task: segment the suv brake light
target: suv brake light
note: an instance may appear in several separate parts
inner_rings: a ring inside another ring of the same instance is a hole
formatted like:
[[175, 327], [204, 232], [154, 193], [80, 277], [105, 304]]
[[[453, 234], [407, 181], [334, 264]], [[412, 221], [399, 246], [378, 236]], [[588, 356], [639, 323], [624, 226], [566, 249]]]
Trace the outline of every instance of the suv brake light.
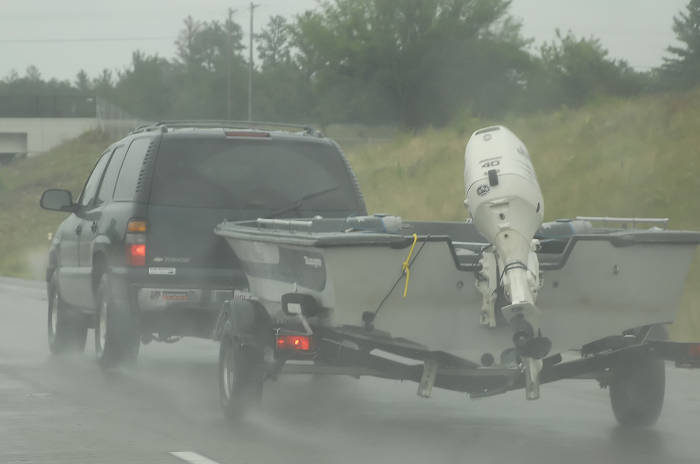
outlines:
[[145, 244], [130, 244], [129, 247], [129, 265], [134, 266], [145, 266], [146, 246]]
[[266, 138], [270, 138], [270, 132], [258, 131], [235, 130], [233, 131], [224, 131], [226, 137], [247, 137]]
[[137, 219], [132, 219], [127, 223], [126, 244], [127, 248], [126, 251], [128, 265], [133, 266], [145, 266], [146, 262], [146, 236], [147, 226], [146, 221]]

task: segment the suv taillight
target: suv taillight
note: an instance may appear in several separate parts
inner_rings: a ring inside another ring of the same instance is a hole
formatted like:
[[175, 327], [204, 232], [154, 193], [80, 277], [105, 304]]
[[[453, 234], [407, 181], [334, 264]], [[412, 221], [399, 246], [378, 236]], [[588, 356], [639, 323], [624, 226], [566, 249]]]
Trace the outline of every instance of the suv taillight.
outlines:
[[146, 232], [147, 230], [146, 221], [138, 219], [131, 219], [128, 223], [127, 228], [126, 241], [126, 249], [127, 261], [130, 266], [145, 266], [146, 262]]

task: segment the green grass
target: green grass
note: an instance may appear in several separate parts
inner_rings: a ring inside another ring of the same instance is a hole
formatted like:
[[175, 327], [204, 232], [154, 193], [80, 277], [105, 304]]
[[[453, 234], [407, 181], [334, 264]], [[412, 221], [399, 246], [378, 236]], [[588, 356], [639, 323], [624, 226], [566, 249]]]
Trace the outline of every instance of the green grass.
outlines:
[[[460, 220], [465, 219], [463, 173], [463, 154], [467, 139], [474, 130], [497, 122], [506, 125], [524, 141], [532, 155], [545, 200], [546, 219], [581, 216], [671, 217], [671, 227], [700, 230], [700, 88], [687, 93], [649, 96], [631, 99], [606, 99], [575, 110], [565, 109], [547, 114], [509, 117], [501, 121], [489, 121], [467, 116], [458, 119], [447, 129], [427, 130], [415, 135], [402, 134], [391, 144], [352, 147], [347, 153], [358, 176], [370, 211], [397, 214], [409, 219], [435, 219]], [[700, 254], [697, 254], [690, 274], [680, 313], [673, 331], [675, 338], [700, 338]]]
[[65, 143], [45, 154], [40, 156], [18, 160], [8, 165], [0, 166], [0, 275], [5, 275], [29, 278], [42, 278], [46, 260], [46, 252], [49, 246], [48, 234], [53, 232], [66, 215], [40, 209], [39, 200], [42, 192], [49, 187], [70, 189], [76, 197], [98, 157], [111, 141], [104, 134], [97, 132], [89, 132], [78, 138]]

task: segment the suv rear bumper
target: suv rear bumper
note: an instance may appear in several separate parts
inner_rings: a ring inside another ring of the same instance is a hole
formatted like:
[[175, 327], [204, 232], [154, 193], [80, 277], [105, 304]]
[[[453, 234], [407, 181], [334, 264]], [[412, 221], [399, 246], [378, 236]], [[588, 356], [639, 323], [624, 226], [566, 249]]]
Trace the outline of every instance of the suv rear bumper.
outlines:
[[141, 321], [141, 329], [143, 333], [162, 333], [175, 336], [184, 335], [208, 337], [224, 302], [233, 298], [233, 288], [246, 288], [247, 284], [244, 275], [239, 271], [227, 269], [178, 268], [176, 275], [149, 275], [148, 268], [126, 268], [111, 268], [112, 295], [116, 303], [125, 305], [138, 314]]
[[174, 288], [154, 288], [133, 286], [132, 292], [135, 296], [136, 301], [136, 305], [140, 311], [144, 312], [157, 311], [166, 311], [173, 308], [198, 308], [205, 309], [213, 306], [218, 309], [224, 301], [232, 299], [233, 295], [233, 291], [229, 289]]

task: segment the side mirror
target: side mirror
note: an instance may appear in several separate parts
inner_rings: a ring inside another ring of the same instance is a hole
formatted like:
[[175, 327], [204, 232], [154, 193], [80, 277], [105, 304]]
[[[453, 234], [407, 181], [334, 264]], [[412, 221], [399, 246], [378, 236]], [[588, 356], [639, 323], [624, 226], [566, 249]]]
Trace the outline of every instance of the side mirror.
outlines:
[[43, 193], [40, 200], [40, 206], [45, 209], [54, 211], [67, 212], [73, 212], [75, 208], [72, 198], [72, 195], [70, 191], [59, 189], [51, 189], [44, 192]]
[[282, 312], [287, 315], [297, 315], [301, 314], [307, 317], [312, 317], [318, 314], [321, 309], [315, 299], [310, 295], [295, 293], [288, 293], [281, 296]]

